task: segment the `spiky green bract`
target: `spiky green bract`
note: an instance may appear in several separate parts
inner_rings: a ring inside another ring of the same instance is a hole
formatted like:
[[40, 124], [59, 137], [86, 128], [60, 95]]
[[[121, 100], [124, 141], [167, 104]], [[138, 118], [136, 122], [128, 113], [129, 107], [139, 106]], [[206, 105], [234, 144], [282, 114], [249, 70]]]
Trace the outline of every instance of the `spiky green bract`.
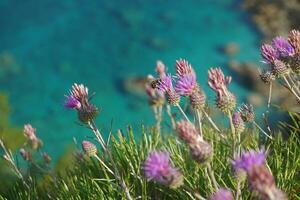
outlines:
[[[156, 149], [164, 150], [170, 153], [170, 157], [175, 167], [179, 166], [184, 178], [185, 185], [200, 194], [204, 197], [209, 198], [214, 192], [213, 186], [210, 184], [205, 175], [205, 167], [194, 161], [190, 155], [189, 149], [170, 132], [157, 133], [154, 128], [146, 129], [143, 126], [142, 130], [136, 130], [135, 135], [140, 139], [135, 139], [133, 131], [130, 128], [122, 134], [118, 134], [112, 137], [108, 146], [113, 155], [115, 163], [120, 171], [122, 177], [130, 189], [131, 195], [143, 199], [195, 199], [193, 194], [183, 188], [172, 189], [157, 183], [149, 182], [144, 178], [141, 166], [149, 153]], [[32, 181], [27, 180], [31, 190], [27, 190], [20, 182], [2, 196], [13, 200], [31, 199], [125, 199], [124, 193], [118, 188], [118, 183], [105, 167], [103, 167], [96, 159], [85, 157], [80, 160], [74, 160], [74, 162], [69, 162], [65, 174], [46, 174], [42, 180], [32, 177]], [[289, 199], [300, 199], [300, 181], [299, 177], [300, 167], [300, 115], [292, 115], [293, 125], [282, 125], [282, 130], [287, 133], [284, 136], [278, 132], [273, 140], [266, 139], [256, 130], [245, 130], [241, 142], [243, 149], [248, 150], [252, 149], [259, 150], [263, 145], [268, 153], [267, 162], [275, 179], [277, 187], [287, 193]], [[232, 151], [230, 144], [232, 137], [227, 129], [228, 134], [223, 134], [229, 138], [220, 138], [217, 132], [204, 126], [204, 137], [209, 142], [213, 142], [214, 154], [211, 163], [213, 169], [220, 187], [228, 189], [234, 192], [237, 182], [231, 167]], [[241, 192], [242, 196], [241, 199], [254, 199], [247, 187], [243, 187]], [[99, 157], [104, 160], [108, 167], [112, 169], [112, 165], [103, 153], [99, 152]], [[141, 131], [143, 135], [136, 135]]]

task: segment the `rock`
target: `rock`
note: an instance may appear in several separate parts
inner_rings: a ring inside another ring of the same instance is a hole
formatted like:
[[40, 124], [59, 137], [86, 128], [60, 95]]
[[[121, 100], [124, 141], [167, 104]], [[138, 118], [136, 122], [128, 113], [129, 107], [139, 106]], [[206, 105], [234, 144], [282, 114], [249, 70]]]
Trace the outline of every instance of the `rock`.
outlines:
[[270, 39], [278, 35], [284, 36], [293, 28], [299, 29], [300, 25], [300, 1], [296, 0], [276, 0], [272, 1], [250, 0], [243, 0], [243, 7], [250, 13], [252, 20], [255, 24], [261, 33], [264, 35], [265, 39]]
[[145, 85], [147, 81], [147, 79], [143, 77], [131, 77], [129, 78], [121, 81], [121, 87], [122, 91], [128, 94], [133, 95], [140, 97], [146, 96], [145, 95]]
[[264, 105], [262, 104], [266, 104], [266, 102], [262, 95], [259, 95], [258, 93], [254, 93], [247, 96], [247, 102], [248, 102], [254, 106], [255, 107], [259, 107]]
[[3, 52], [1, 53], [0, 54], [0, 78], [3, 78], [9, 75], [14, 74], [12, 75], [19, 73], [21, 69], [20, 65], [18, 64], [14, 55], [8, 52]]
[[144, 44], [151, 48], [155, 49], [156, 50], [161, 51], [165, 50], [169, 48], [171, 43], [167, 39], [159, 37], [146, 37], [144, 40]]
[[235, 56], [239, 51], [239, 46], [238, 44], [234, 42], [229, 42], [231, 43], [226, 44], [222, 49], [224, 53], [228, 56]]

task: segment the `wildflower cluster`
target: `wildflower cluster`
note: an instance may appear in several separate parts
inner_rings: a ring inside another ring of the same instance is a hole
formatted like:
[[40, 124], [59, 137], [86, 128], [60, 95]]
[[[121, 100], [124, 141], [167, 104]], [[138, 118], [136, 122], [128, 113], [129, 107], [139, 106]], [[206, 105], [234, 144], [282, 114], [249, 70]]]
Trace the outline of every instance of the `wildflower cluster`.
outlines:
[[237, 158], [233, 163], [233, 167], [236, 172], [242, 170], [247, 173], [248, 180], [248, 184], [251, 190], [257, 194], [261, 199], [276, 199], [283, 200], [287, 199], [285, 195], [281, 190], [276, 187], [274, 177], [270, 171], [267, 167], [266, 158], [266, 152], [262, 151], [257, 152], [253, 150], [243, 153], [240, 158]]
[[[84, 85], [75, 83], [66, 97], [64, 107], [76, 111], [79, 121], [92, 132], [92, 137], [81, 141], [82, 150], [76, 151], [75, 155], [80, 164], [84, 166], [79, 169], [83, 178], [70, 173], [74, 181], [70, 182], [53, 178], [55, 191], [60, 183], [68, 195], [75, 187], [87, 187], [86, 191], [97, 191], [103, 187], [102, 194], [111, 193], [118, 194], [116, 198], [137, 199], [148, 198], [150, 191], [154, 191], [154, 198], [156, 199], [156, 192], [162, 192], [168, 187], [168, 191], [175, 196], [184, 190], [183, 195], [202, 200], [238, 200], [245, 196], [252, 197], [256, 196], [264, 200], [286, 200], [287, 196], [276, 184], [275, 179], [266, 160], [266, 151], [255, 151], [254, 147], [261, 145], [259, 140], [252, 138], [251, 145], [246, 146], [243, 140], [246, 125], [250, 122], [268, 137], [272, 139], [256, 122], [256, 118], [253, 106], [249, 104], [243, 104], [237, 108], [237, 102], [235, 94], [228, 89], [232, 80], [231, 76], [225, 76], [221, 68], [212, 68], [208, 70], [208, 85], [216, 94], [216, 108], [229, 118], [231, 134], [226, 128], [221, 131], [207, 112], [206, 96], [198, 82], [195, 70], [187, 60], [180, 59], [175, 62], [176, 75], [172, 75], [168, 73], [165, 65], [159, 60], [156, 64], [156, 77], [149, 75], [145, 87], [146, 92], [157, 122], [152, 135], [145, 133], [141, 144], [137, 146], [132, 133], [128, 141], [119, 130], [119, 140], [109, 134], [109, 141], [105, 141], [95, 122], [99, 109], [90, 102], [89, 89]], [[300, 43], [300, 35], [299, 31], [292, 30], [287, 40], [281, 37], [275, 38], [271, 45], [262, 45], [262, 55], [270, 69], [260, 76], [266, 82], [271, 84], [274, 79], [284, 79], [294, 95], [298, 95], [299, 89], [295, 81], [300, 72]], [[45, 173], [45, 167], [52, 161], [48, 153], [42, 151], [42, 141], [37, 137], [36, 130], [30, 124], [26, 124], [23, 131], [26, 141], [24, 145], [19, 151], [20, 155], [27, 164], [36, 168]], [[12, 154], [0, 138], [0, 145], [4, 152], [3, 158], [8, 162], [14, 172], [29, 190], [31, 185], [24, 177], [16, 163]], [[161, 135], [164, 108], [170, 118], [175, 137], [165, 139]], [[187, 114], [180, 104], [185, 97], [193, 113]], [[300, 163], [297, 155], [298, 149], [292, 152], [288, 151], [288, 155], [293, 154], [293, 158]], [[212, 127], [203, 127], [203, 121], [206, 118]], [[182, 116], [176, 115], [172, 112], [173, 107], [179, 110]], [[38, 153], [43, 159], [42, 165], [36, 158]], [[163, 194], [164, 198], [173, 198], [171, 194]], [[91, 161], [93, 169], [87, 170], [90, 166], [88, 161]], [[243, 186], [247, 179], [248, 187]], [[192, 114], [195, 120], [189, 120]], [[274, 140], [266, 139], [270, 144]], [[277, 165], [280, 159], [274, 159]], [[159, 184], [166, 186], [159, 189]], [[233, 160], [228, 162], [230, 156]], [[272, 145], [266, 145], [270, 149]], [[47, 194], [49, 198], [53, 194]], [[79, 193], [84, 193], [82, 189]]]
[[261, 78], [264, 83], [270, 84], [273, 80], [277, 79], [281, 84], [288, 88], [297, 99], [300, 102], [299, 80], [300, 70], [300, 31], [296, 30], [291, 30], [287, 38], [279, 36], [273, 39], [271, 44], [263, 44], [261, 48], [261, 54], [267, 67], [261, 74]]

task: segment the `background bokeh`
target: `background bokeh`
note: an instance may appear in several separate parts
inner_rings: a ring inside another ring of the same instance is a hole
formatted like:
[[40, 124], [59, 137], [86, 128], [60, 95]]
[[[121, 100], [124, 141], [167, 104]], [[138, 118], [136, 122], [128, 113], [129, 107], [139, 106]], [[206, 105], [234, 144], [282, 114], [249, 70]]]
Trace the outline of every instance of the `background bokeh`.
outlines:
[[[184, 1], [162, 0], [143, 1], [135, 0], [131, 1], [77, 0], [43, 0], [39, 1], [33, 0], [22, 1], [16, 0], [0, 0], [0, 91], [8, 95], [11, 111], [11, 124], [22, 127], [24, 123], [30, 123], [37, 128], [37, 135], [46, 143], [45, 148], [53, 158], [57, 159], [75, 136], [79, 140], [88, 135], [87, 130], [77, 125], [75, 113], [67, 110], [63, 107], [64, 97], [68, 92], [73, 82], [83, 83], [89, 87], [90, 91], [96, 92], [93, 102], [101, 108], [101, 114], [97, 120], [106, 135], [113, 119], [113, 130], [126, 128], [129, 124], [138, 129], [141, 124], [150, 124], [154, 121], [150, 109], [147, 105], [147, 101], [138, 85], [129, 85], [137, 78], [144, 77], [150, 73], [154, 73], [155, 61], [161, 59], [168, 67], [172, 71], [176, 59], [183, 58], [188, 59], [194, 67], [198, 75], [199, 81], [208, 94], [208, 101], [212, 104], [214, 100], [213, 95], [207, 86], [207, 69], [212, 66], [223, 66], [225, 73], [230, 74], [226, 67], [228, 57], [222, 49], [230, 42], [239, 45], [240, 53], [236, 55], [236, 60], [251, 60], [259, 64], [260, 58], [258, 51], [261, 37], [249, 19], [249, 15], [241, 9], [240, 1], [230, 0], [188, 0]], [[242, 100], [247, 91], [240, 86], [237, 82], [233, 81], [231, 88]]]

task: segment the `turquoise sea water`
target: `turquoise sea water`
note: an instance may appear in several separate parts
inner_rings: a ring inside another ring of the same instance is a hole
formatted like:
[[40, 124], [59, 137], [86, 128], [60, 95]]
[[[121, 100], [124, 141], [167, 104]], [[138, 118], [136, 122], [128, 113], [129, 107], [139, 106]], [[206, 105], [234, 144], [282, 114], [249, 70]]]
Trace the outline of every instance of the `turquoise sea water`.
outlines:
[[[145, 99], [141, 99], [121, 91], [120, 81], [133, 76], [145, 76], [153, 71], [157, 59], [163, 60], [169, 68], [173, 68], [175, 59], [186, 58], [192, 63], [196, 70], [202, 87], [207, 91], [207, 69], [211, 66], [225, 65], [227, 58], [219, 49], [228, 42], [238, 42], [241, 50], [237, 59], [259, 61], [258, 43], [260, 38], [253, 27], [248, 22], [247, 15], [239, 9], [239, 1], [225, 0], [195, 0], [177, 1], [171, 0], [133, 1], [59, 0], [29, 0], [25, 1], [11, 0], [0, 0], [0, 54], [12, 55], [15, 60], [15, 70], [0, 76], [0, 90], [7, 93], [12, 107], [11, 120], [14, 125], [23, 126], [24, 123], [30, 123], [37, 128], [39, 137], [44, 140], [46, 150], [55, 158], [63, 152], [67, 145], [71, 143], [74, 135], [79, 140], [90, 134], [87, 130], [76, 125], [76, 114], [63, 108], [64, 94], [66, 94], [73, 82], [86, 84], [90, 90], [98, 93], [92, 101], [103, 109], [97, 121], [103, 129], [104, 133], [108, 132], [112, 118], [114, 130], [124, 128], [129, 124], [137, 128], [143, 123], [149, 124], [153, 121], [153, 117]], [[231, 90], [242, 96], [247, 92], [237, 84], [233, 82]], [[209, 101], [213, 103], [213, 94], [208, 92]]]

